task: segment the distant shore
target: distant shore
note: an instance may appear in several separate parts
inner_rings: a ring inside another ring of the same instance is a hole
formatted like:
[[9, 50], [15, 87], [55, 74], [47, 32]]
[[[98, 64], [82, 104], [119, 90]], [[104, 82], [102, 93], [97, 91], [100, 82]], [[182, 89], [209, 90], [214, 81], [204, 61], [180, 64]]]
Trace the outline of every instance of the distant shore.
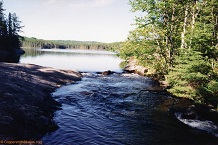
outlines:
[[59, 109], [61, 105], [52, 98], [50, 93], [54, 91], [59, 87], [68, 83], [73, 83], [77, 81], [81, 80], [81, 74], [77, 72], [68, 70], [60, 70], [52, 68], [37, 66], [39, 65], [27, 64], [4, 63], [0, 63], [0, 113], [0, 138], [6, 134], [11, 134], [22, 135], [18, 137], [21, 138], [23, 134], [28, 134], [28, 129], [32, 133], [34, 132], [43, 134], [50, 131], [54, 130], [58, 127], [53, 120], [53, 115], [55, 110]]

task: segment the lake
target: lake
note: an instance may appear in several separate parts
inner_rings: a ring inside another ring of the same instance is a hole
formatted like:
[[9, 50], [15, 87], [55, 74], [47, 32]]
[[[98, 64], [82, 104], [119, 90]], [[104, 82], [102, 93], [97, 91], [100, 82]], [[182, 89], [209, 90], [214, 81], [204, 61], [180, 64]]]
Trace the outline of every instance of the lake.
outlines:
[[117, 57], [116, 53], [106, 51], [86, 50], [75, 50], [55, 49], [25, 49], [26, 53], [26, 54], [21, 57], [20, 62], [21, 63], [30, 63], [45, 66], [61, 69], [69, 69], [78, 71], [83, 72], [101, 72], [109, 70], [116, 72], [122, 72], [122, 69], [120, 68], [120, 64], [122, 60], [118, 57]]

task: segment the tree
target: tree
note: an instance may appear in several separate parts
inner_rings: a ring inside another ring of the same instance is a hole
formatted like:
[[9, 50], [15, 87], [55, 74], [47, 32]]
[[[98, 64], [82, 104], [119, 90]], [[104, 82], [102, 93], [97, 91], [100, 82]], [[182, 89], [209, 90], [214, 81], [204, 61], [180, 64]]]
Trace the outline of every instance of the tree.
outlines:
[[[20, 39], [22, 38], [19, 34], [21, 31], [22, 26], [19, 24], [21, 23], [15, 13], [11, 14], [10, 12], [7, 19], [6, 20], [3, 7], [3, 3], [4, 2], [0, 1], [0, 61], [15, 62], [19, 61], [18, 60], [19, 55], [17, 50], [20, 49], [20, 44], [21, 46]], [[23, 51], [20, 51], [20, 53], [23, 53]]]
[[[155, 61], [153, 66], [157, 72], [163, 75], [168, 73], [168, 68], [172, 68], [174, 64], [175, 56], [178, 52], [177, 48], [178, 49], [180, 45], [181, 40], [180, 38], [182, 29], [181, 25], [181, 21], [182, 17], [181, 16], [183, 8], [182, 9], [184, 3], [182, 1], [162, 0], [163, 1], [157, 0], [148, 0], [144, 1], [140, 0], [131, 0], [130, 3], [133, 7], [133, 11], [139, 11], [143, 12], [144, 16], [136, 18], [136, 25], [139, 27], [130, 34], [129, 41], [135, 42], [135, 44], [143, 43], [145, 47], [141, 48], [143, 52], [151, 52], [148, 55]], [[134, 50], [139, 51], [139, 49]], [[138, 46], [134, 47], [138, 48]]]
[[7, 27], [4, 13], [3, 4], [1, 0], [0, 3], [0, 40], [1, 46], [0, 44], [0, 49], [5, 49], [5, 47], [4, 47], [6, 44], [6, 39], [7, 31]]
[[191, 98], [197, 102], [206, 103], [211, 102], [215, 107], [218, 102], [218, 93], [216, 88], [218, 85], [218, 20], [218, 1], [214, 0], [180, 0], [176, 1], [170, 0], [130, 0], [133, 12], [140, 11], [143, 15], [135, 19], [137, 28], [130, 33], [128, 39], [124, 44], [121, 50], [121, 56], [128, 57], [135, 56], [141, 64], [154, 69], [154, 73], [160, 76], [165, 76], [160, 78], [165, 78], [169, 83], [171, 87], [168, 91], [178, 96]]
[[1, 0], [0, 2], [0, 36], [4, 35], [4, 30], [3, 32], [5, 25], [5, 19], [4, 15], [3, 11], [4, 13], [3, 4]]

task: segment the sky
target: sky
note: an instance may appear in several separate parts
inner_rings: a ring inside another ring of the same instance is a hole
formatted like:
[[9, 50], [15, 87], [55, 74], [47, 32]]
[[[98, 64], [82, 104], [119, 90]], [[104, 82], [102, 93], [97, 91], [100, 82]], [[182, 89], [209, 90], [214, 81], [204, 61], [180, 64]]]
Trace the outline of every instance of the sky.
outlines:
[[40, 39], [51, 40], [72, 40], [87, 41], [110, 42], [115, 42], [122, 41], [126, 40], [129, 32], [133, 27], [135, 15], [134, 13], [130, 12], [131, 8], [128, 4], [128, 0], [3, 0], [4, 9], [6, 9], [6, 14], [10, 13], [16, 13], [22, 23], [24, 27], [22, 30], [23, 32], [19, 35], [30, 37], [35, 37]]

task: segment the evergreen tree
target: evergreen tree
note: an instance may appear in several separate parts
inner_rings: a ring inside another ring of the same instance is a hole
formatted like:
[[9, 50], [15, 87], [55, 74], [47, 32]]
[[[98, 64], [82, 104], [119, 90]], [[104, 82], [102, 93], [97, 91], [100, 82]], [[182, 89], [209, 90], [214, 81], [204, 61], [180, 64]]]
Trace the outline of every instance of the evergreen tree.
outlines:
[[[19, 24], [21, 23], [15, 13], [13, 14], [9, 13], [8, 18], [7, 20], [5, 17], [3, 6], [3, 2], [1, 0], [0, 2], [0, 61], [15, 62], [17, 62], [20, 54], [19, 54], [17, 50], [20, 49], [21, 43], [20, 44], [20, 39], [23, 38], [19, 35], [19, 31], [20, 33], [22, 26]], [[23, 53], [23, 51], [20, 51], [20, 53]]]
[[1, 0], [0, 2], [0, 42], [1, 46], [0, 44], [0, 49], [5, 49], [4, 46], [6, 45], [6, 41], [7, 29], [5, 17], [4, 13], [3, 4]]

